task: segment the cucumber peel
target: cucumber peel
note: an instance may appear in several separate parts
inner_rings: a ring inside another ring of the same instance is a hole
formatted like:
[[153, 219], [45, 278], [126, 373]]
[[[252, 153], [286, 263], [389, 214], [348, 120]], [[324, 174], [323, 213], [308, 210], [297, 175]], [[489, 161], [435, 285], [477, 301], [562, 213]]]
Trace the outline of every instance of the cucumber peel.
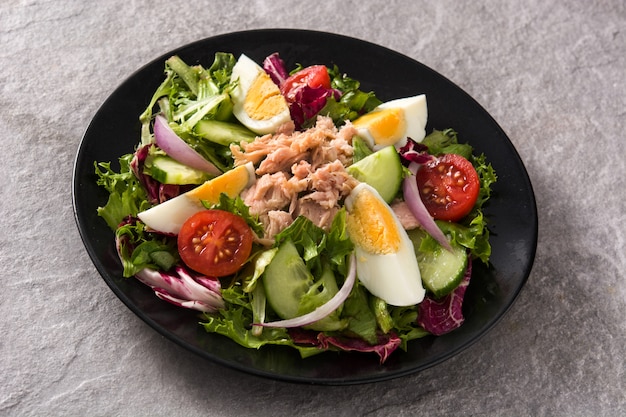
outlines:
[[394, 146], [390, 145], [379, 150], [363, 158], [346, 168], [347, 172], [359, 181], [366, 183], [374, 188], [388, 204], [395, 198], [399, 191], [403, 177], [403, 167], [399, 156]]
[[462, 280], [468, 265], [469, 260], [466, 248], [454, 242], [450, 242], [452, 249], [451, 251], [444, 248], [435, 242], [426, 250], [421, 249], [422, 239], [427, 237], [426, 233], [420, 229], [414, 229], [407, 232], [413, 243], [423, 284], [436, 298], [440, 298], [450, 293], [459, 285]]
[[315, 280], [300, 256], [295, 245], [291, 240], [287, 239], [281, 245], [271, 261], [265, 269], [262, 279], [268, 304], [281, 319], [288, 319], [297, 317], [302, 297], [304, 296]]
[[146, 162], [146, 166], [149, 167], [149, 175], [157, 181], [163, 184], [185, 185], [188, 184], [202, 184], [211, 177], [208, 173], [192, 168], [179, 162], [168, 156], [157, 156]]
[[216, 120], [201, 119], [195, 126], [195, 132], [202, 137], [210, 141], [224, 146], [228, 146], [232, 143], [238, 143], [242, 141], [252, 141], [257, 135], [244, 126], [239, 124]]

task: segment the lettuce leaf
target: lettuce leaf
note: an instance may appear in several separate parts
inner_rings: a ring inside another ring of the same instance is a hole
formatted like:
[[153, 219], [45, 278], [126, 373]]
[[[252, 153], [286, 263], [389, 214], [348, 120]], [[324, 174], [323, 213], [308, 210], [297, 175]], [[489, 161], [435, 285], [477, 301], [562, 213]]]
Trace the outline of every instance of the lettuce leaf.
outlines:
[[106, 222], [109, 227], [113, 230], [128, 216], [136, 216], [136, 214], [150, 207], [145, 190], [131, 169], [131, 162], [133, 158], [133, 154], [126, 154], [119, 158], [120, 172], [115, 172], [111, 167], [110, 162], [94, 162], [95, 172], [98, 177], [97, 184], [105, 188], [109, 194], [107, 203], [103, 207], [98, 207], [97, 212]]
[[458, 154], [469, 160], [472, 154], [472, 147], [468, 144], [458, 142], [457, 132], [452, 129], [444, 129], [443, 131], [435, 130], [424, 138], [420, 145], [426, 145], [429, 154], [437, 156], [451, 153]]
[[205, 201], [202, 202], [203, 206], [209, 209], [217, 209], [230, 212], [243, 218], [253, 231], [258, 235], [263, 235], [263, 224], [258, 220], [258, 216], [252, 216], [249, 211], [249, 207], [244, 203], [243, 199], [239, 196], [232, 198], [223, 192], [219, 198], [219, 202], [216, 204], [209, 204]]
[[298, 350], [303, 358], [317, 354], [323, 351], [317, 347], [297, 345], [291, 338], [287, 330], [283, 328], [266, 328], [258, 335], [252, 330], [253, 314], [248, 294], [244, 293], [240, 285], [228, 288], [222, 289], [222, 296], [228, 307], [215, 314], [205, 314], [200, 324], [209, 332], [221, 334], [230, 338], [237, 343], [244, 347], [257, 349], [265, 345], [280, 345], [289, 346]]
[[176, 238], [155, 233], [147, 232], [143, 223], [134, 218], [129, 216], [115, 231], [115, 238], [117, 250], [123, 266], [123, 276], [128, 278], [133, 276], [145, 268], [167, 271], [179, 263], [180, 259], [176, 244]]
[[321, 276], [324, 264], [329, 262], [333, 269], [345, 277], [348, 268], [347, 257], [353, 251], [354, 246], [347, 234], [346, 227], [346, 210], [342, 207], [335, 216], [329, 234], [320, 228], [304, 216], [300, 216], [288, 227], [275, 236], [275, 242], [274, 247], [278, 247], [284, 240], [289, 239], [294, 243], [307, 266], [314, 276]]
[[331, 80], [331, 88], [342, 92], [340, 97], [337, 101], [336, 96], [329, 96], [325, 104], [318, 114], [329, 116], [337, 125], [342, 124], [347, 120], [354, 120], [361, 115], [369, 112], [382, 103], [376, 96], [374, 92], [365, 92], [360, 89], [360, 82], [340, 72], [338, 67], [335, 64], [332, 68], [328, 68], [329, 75]]

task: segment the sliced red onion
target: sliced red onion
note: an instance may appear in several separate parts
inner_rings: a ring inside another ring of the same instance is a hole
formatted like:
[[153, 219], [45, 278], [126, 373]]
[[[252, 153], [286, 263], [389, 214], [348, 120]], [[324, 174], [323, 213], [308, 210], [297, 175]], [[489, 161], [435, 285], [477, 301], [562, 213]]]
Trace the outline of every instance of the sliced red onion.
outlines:
[[154, 133], [156, 144], [168, 155], [177, 161], [192, 168], [203, 171], [216, 176], [222, 173], [215, 165], [208, 161], [193, 149], [172, 130], [165, 117], [161, 115], [157, 115], [154, 124]]
[[408, 167], [412, 174], [403, 180], [403, 190], [404, 198], [409, 208], [413, 215], [424, 229], [443, 247], [451, 251], [453, 251], [448, 241], [443, 233], [439, 228], [425, 206], [420, 197], [415, 176], [419, 168], [419, 164], [415, 162], [411, 162]]
[[280, 328], [303, 327], [316, 322], [326, 317], [342, 305], [351, 292], [356, 279], [356, 258], [354, 253], [350, 256], [349, 263], [349, 270], [345, 281], [341, 289], [327, 302], [311, 312], [295, 318], [285, 320], [281, 320], [267, 323], [254, 323], [253, 326], [258, 326]]

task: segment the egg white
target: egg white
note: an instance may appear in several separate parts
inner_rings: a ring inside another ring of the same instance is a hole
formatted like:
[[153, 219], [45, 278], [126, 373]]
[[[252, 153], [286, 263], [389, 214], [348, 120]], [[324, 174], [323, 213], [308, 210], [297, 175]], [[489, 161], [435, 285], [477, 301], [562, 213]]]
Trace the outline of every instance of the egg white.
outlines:
[[355, 200], [358, 194], [366, 190], [375, 195], [380, 201], [382, 206], [393, 219], [393, 223], [400, 238], [400, 244], [398, 250], [392, 253], [373, 253], [365, 249], [361, 243], [362, 236], [349, 235], [355, 245], [357, 276], [370, 293], [380, 298], [390, 305], [399, 306], [409, 306], [417, 304], [423, 300], [425, 293], [419, 269], [412, 242], [395, 214], [375, 190], [364, 182], [355, 187], [346, 201], [346, 207], [349, 215], [354, 208]]
[[[246, 55], [242, 54], [233, 68], [231, 78], [231, 82], [237, 82], [236, 87], [232, 89], [231, 96], [233, 103], [233, 113], [240, 122], [249, 129], [258, 134], [262, 134], [273, 133], [283, 124], [291, 120], [289, 110], [285, 99], [283, 110], [268, 119], [256, 119], [249, 115], [245, 108], [246, 100], [249, 91], [256, 79], [261, 76], [270, 78], [260, 66]], [[277, 90], [279, 86], [274, 86]]]
[[[387, 109], [399, 109], [404, 118], [405, 124], [405, 129], [401, 137], [393, 144], [398, 149], [405, 145], [408, 137], [417, 142], [421, 142], [424, 138], [426, 133], [425, 129], [427, 121], [428, 114], [426, 96], [423, 94], [415, 96], [397, 99], [386, 102], [378, 106], [368, 114]], [[367, 140], [372, 149], [377, 150], [391, 143], [379, 143], [369, 130], [367, 125], [357, 127], [358, 135]], [[358, 118], [355, 122], [358, 126]]]

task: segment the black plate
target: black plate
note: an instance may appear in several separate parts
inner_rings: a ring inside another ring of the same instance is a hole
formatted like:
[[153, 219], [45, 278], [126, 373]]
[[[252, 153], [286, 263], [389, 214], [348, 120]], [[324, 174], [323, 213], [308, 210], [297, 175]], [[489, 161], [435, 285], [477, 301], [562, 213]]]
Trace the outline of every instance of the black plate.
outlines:
[[[76, 220], [85, 246], [96, 268], [113, 291], [130, 309], [155, 330], [202, 358], [248, 373], [285, 381], [322, 384], [354, 384], [385, 380], [414, 373], [444, 361], [471, 345], [495, 325], [512, 304], [528, 277], [535, 255], [538, 225], [535, 199], [527, 173], [518, 154], [502, 129], [478, 103], [453, 83], [424, 65], [389, 49], [356, 39], [323, 32], [275, 29], [238, 32], [205, 39], [167, 53], [140, 69], [115, 90], [98, 111], [86, 131], [76, 157], [73, 182], [73, 200]], [[163, 71], [165, 59], [174, 54], [180, 55], [186, 62], [210, 65], [217, 51], [231, 52], [237, 56], [243, 52], [258, 62], [277, 50], [290, 69], [297, 64], [337, 64], [340, 70], [361, 81], [362, 90], [374, 90], [383, 101], [423, 93], [427, 95], [429, 114], [427, 131], [451, 127], [457, 130], [461, 140], [469, 142], [478, 153], [485, 153], [497, 172], [499, 180], [495, 185], [493, 197], [485, 212], [490, 221], [493, 251], [489, 268], [475, 261], [474, 275], [466, 296], [465, 309], [466, 321], [460, 329], [440, 337], [429, 337], [411, 342], [408, 351], [397, 351], [381, 366], [376, 355], [356, 353], [326, 353], [302, 360], [294, 349], [271, 347], [256, 350], [243, 348], [226, 337], [207, 333], [202, 329], [194, 312], [175, 307], [157, 298], [152, 291], [135, 280], [122, 278], [121, 267], [115, 251], [112, 232], [96, 213], [96, 208], [106, 203], [107, 193], [95, 184], [94, 161], [115, 161], [123, 154], [132, 152], [139, 140], [140, 128], [138, 117], [147, 105], [154, 91], [164, 78]]]

